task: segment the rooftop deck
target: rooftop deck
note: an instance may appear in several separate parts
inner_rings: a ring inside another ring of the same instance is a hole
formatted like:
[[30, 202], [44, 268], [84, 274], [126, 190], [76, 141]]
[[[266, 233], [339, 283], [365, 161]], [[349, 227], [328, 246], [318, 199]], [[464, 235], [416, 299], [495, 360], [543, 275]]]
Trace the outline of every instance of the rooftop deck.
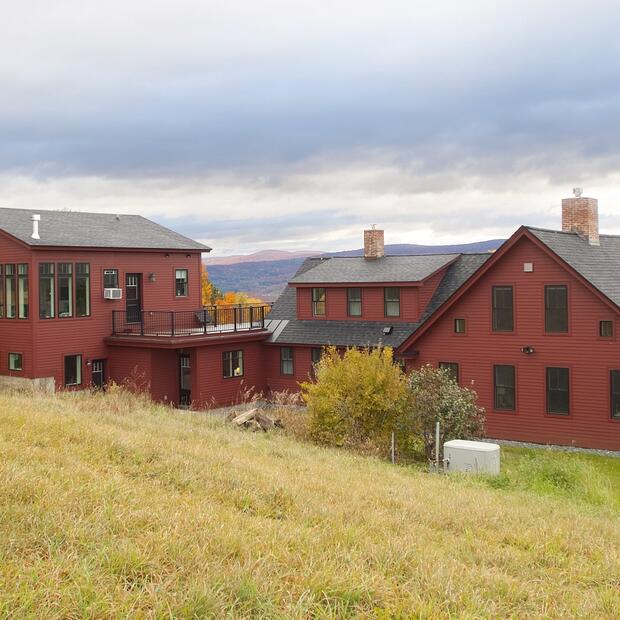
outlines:
[[113, 311], [112, 320], [112, 336], [165, 337], [180, 337], [214, 335], [263, 330], [265, 329], [265, 318], [271, 308], [269, 305], [238, 305], [236, 306], [210, 306], [194, 311], [159, 311], [155, 310], [129, 311]]

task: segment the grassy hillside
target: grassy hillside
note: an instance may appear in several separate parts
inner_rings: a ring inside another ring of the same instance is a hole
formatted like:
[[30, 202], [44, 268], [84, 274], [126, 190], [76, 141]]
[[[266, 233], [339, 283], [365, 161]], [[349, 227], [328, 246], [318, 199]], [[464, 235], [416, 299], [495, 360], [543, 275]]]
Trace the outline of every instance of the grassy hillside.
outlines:
[[[506, 476], [496, 480], [436, 476], [341, 452], [305, 445], [281, 435], [252, 434], [233, 429], [206, 415], [173, 411], [117, 393], [106, 396], [62, 395], [47, 399], [0, 395], [0, 618], [98, 617], [431, 618], [620, 617], [620, 533], [616, 491], [607, 475], [617, 473], [614, 462], [592, 457], [574, 459], [524, 476], [518, 470], [529, 456], [510, 451]], [[588, 495], [590, 473], [596, 480], [595, 493]]]

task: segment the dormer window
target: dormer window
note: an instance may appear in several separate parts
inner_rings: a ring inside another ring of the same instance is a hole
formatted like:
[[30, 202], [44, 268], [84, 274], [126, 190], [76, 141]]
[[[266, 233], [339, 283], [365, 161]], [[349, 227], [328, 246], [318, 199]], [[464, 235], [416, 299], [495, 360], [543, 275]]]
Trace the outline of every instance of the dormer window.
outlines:
[[400, 288], [396, 287], [386, 287], [384, 290], [384, 311], [385, 317], [400, 317]]
[[354, 288], [347, 288], [347, 308], [348, 316], [353, 317], [362, 317], [362, 307], [361, 288], [358, 287]]
[[325, 316], [326, 312], [326, 288], [312, 288], [312, 312], [313, 316]]

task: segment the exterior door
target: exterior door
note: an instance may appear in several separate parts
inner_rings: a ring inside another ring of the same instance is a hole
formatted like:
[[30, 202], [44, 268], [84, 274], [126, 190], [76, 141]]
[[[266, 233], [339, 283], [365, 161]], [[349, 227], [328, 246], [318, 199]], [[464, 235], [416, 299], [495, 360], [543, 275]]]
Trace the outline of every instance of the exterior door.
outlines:
[[92, 360], [92, 385], [94, 389], [104, 389], [106, 384], [105, 369], [105, 360], [102, 359]]
[[179, 407], [189, 407], [191, 404], [191, 378], [190, 355], [186, 353], [181, 353], [179, 356]]
[[141, 278], [142, 274], [136, 273], [127, 273], [126, 276], [125, 290], [126, 306], [126, 323], [141, 323], [141, 318], [142, 303], [141, 294]]

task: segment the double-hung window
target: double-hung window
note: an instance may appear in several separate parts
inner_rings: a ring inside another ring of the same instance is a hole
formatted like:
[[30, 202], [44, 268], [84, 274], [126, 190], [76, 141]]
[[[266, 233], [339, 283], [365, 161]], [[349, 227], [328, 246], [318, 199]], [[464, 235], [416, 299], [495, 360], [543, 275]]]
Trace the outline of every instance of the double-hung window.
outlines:
[[54, 263], [41, 263], [39, 266], [39, 315], [41, 319], [53, 318], [55, 315], [55, 297], [54, 274]]
[[384, 317], [400, 317], [400, 288], [396, 287], [386, 287], [384, 290]]
[[611, 415], [612, 419], [620, 420], [620, 370], [610, 370], [610, 381], [611, 403]]
[[6, 315], [7, 318], [15, 318], [17, 314], [17, 291], [16, 268], [14, 264], [7, 264], [5, 267], [5, 293]]
[[244, 373], [243, 358], [243, 350], [236, 350], [234, 351], [227, 351], [223, 352], [223, 374], [224, 378], [242, 377]]
[[23, 319], [28, 318], [29, 308], [29, 298], [28, 275], [28, 264], [17, 264], [17, 277], [18, 299], [18, 318]]
[[75, 304], [76, 316], [81, 317], [90, 316], [90, 265], [87, 263], [76, 263], [75, 267], [76, 271], [75, 282]]
[[82, 355], [70, 355], [64, 357], [64, 386], [76, 386], [82, 384]]
[[459, 379], [459, 364], [455, 362], [439, 362], [439, 368], [447, 371], [450, 378], [454, 381], [458, 383]]
[[567, 286], [563, 285], [549, 285], [545, 287], [545, 331], [548, 333], [568, 333], [568, 293]]
[[551, 414], [562, 415], [569, 415], [569, 395], [570, 391], [569, 384], [569, 368], [549, 367], [546, 371], [547, 401], [547, 412]]
[[175, 297], [188, 297], [188, 269], [175, 269]]
[[513, 286], [493, 286], [492, 291], [492, 328], [494, 332], [512, 332], [514, 328], [513, 293]]
[[58, 317], [61, 318], [73, 317], [73, 267], [72, 263], [59, 263], [57, 267], [58, 305]]
[[348, 316], [353, 317], [362, 317], [362, 297], [361, 288], [357, 287], [352, 288], [347, 288], [347, 310]]
[[111, 288], [119, 288], [119, 274], [118, 269], [113, 269], [109, 268], [103, 270], [104, 289]]
[[326, 312], [326, 288], [312, 288], [312, 312], [313, 316], [325, 316]]
[[511, 365], [494, 365], [494, 408], [497, 410], [503, 410], [514, 411], [516, 407], [515, 372], [515, 367]]
[[280, 347], [280, 366], [281, 374], [286, 376], [290, 376], [294, 374], [294, 370], [293, 349], [290, 347]]

